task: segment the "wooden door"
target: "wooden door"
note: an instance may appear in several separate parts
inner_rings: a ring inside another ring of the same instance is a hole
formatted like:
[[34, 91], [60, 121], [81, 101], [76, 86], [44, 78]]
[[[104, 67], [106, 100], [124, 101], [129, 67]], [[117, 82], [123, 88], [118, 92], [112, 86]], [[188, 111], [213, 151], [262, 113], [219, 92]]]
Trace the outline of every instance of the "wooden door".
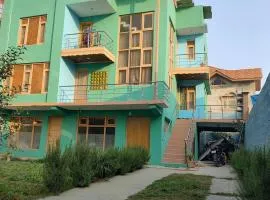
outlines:
[[196, 96], [195, 89], [193, 88], [188, 88], [187, 93], [187, 104], [188, 102], [187, 106], [187, 110], [194, 110], [195, 108], [195, 102]]
[[90, 22], [82, 22], [84, 23], [80, 23], [80, 29], [81, 33], [80, 42], [80, 48], [86, 48], [92, 46], [93, 46], [93, 39], [92, 35], [94, 35], [90, 32], [92, 32], [92, 23]]
[[127, 125], [127, 146], [129, 147], [133, 147], [140, 146], [145, 148], [148, 150], [149, 150], [150, 144], [150, 119], [148, 118], [139, 118], [131, 117], [133, 118], [128, 118]]
[[87, 102], [87, 98], [88, 80], [88, 70], [79, 70], [76, 75], [76, 82], [75, 91], [74, 102], [77, 103], [85, 103]]
[[61, 133], [62, 122], [63, 118], [61, 117], [49, 117], [48, 135], [47, 148], [48, 150], [50, 146], [55, 146], [57, 141], [61, 140], [60, 139]]

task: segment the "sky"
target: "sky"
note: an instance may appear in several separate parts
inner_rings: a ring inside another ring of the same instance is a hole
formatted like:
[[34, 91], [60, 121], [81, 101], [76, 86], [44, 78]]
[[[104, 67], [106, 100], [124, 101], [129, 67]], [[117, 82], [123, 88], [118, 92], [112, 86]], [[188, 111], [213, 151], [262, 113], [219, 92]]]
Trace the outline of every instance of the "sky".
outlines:
[[205, 21], [208, 25], [208, 50], [209, 66], [215, 66], [226, 69], [237, 69], [244, 68], [261, 67], [263, 70], [263, 84], [270, 71], [270, 0], [198, 0], [194, 0], [195, 5], [207, 5], [212, 6], [212, 11], [213, 15], [212, 19]]

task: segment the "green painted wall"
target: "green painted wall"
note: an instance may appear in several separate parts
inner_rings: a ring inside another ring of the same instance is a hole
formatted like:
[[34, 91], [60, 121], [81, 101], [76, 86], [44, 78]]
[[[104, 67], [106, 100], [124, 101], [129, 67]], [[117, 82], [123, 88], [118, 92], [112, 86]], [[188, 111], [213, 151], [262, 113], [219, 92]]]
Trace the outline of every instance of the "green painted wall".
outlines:
[[[203, 6], [194, 6], [196, 7], [184, 8], [178, 8], [176, 14], [177, 19], [176, 28], [178, 29], [192, 27], [198, 27], [204, 25], [204, 21]], [[186, 20], [187, 19], [189, 20]]]

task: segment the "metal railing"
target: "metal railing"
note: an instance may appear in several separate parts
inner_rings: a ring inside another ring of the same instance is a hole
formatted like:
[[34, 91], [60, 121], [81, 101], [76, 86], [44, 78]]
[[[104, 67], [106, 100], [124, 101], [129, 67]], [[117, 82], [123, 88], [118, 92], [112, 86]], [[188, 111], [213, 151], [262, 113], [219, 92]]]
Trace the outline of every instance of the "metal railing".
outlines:
[[197, 119], [228, 119], [232, 120], [243, 119], [243, 105], [194, 105], [191, 109], [187, 110], [182, 108], [186, 108], [186, 105], [180, 105], [180, 113], [186, 111], [192, 113], [192, 118]]
[[196, 53], [194, 54], [177, 54], [176, 57], [176, 66], [181, 67], [192, 67], [196, 66], [199, 67], [205, 65], [207, 65], [208, 60], [207, 55], [206, 53]]
[[58, 101], [61, 103], [74, 103], [78, 102], [87, 103], [110, 102], [117, 102], [140, 101], [162, 100], [167, 103], [169, 99], [169, 88], [165, 82], [153, 82], [148, 84], [127, 84], [123, 85], [117, 84], [93, 85], [83, 85], [61, 86], [59, 89]]
[[111, 51], [112, 51], [113, 45], [113, 39], [104, 31], [90, 31], [86, 33], [82, 33], [66, 34], [64, 37], [64, 43], [63, 48], [66, 49], [88, 48], [95, 47], [104, 47]]

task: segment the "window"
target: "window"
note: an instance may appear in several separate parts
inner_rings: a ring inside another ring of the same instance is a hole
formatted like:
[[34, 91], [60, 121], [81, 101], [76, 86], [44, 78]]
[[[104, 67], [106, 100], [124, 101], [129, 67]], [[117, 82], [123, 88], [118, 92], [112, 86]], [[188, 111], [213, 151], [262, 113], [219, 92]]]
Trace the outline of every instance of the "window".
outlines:
[[16, 128], [15, 138], [12, 138], [13, 141], [18, 148], [25, 149], [39, 149], [41, 134], [42, 125], [42, 121], [38, 119], [29, 117], [18, 117], [11, 120], [11, 127], [15, 125], [13, 124], [17, 124], [20, 127]]
[[193, 60], [195, 59], [195, 41], [187, 41], [187, 49], [188, 53], [187, 51], [188, 55], [188, 59]]
[[196, 92], [195, 87], [184, 87], [180, 88], [180, 109], [183, 110], [194, 110], [196, 106]]
[[22, 88], [22, 92], [28, 93], [30, 90], [30, 82], [32, 74], [32, 65], [25, 65], [24, 68], [24, 76], [23, 76], [24, 78]]
[[25, 18], [22, 18], [20, 21], [20, 26], [18, 44], [21, 45], [31, 45], [44, 43], [45, 33], [47, 18], [47, 16], [45, 15], [43, 16], [37, 16]]
[[47, 64], [45, 64], [43, 72], [43, 76], [42, 91], [43, 93], [47, 93], [48, 91], [49, 76], [49, 65]]
[[119, 51], [118, 62], [118, 73], [119, 71], [118, 81], [120, 84], [131, 83], [137, 84], [140, 83], [148, 83], [152, 81], [152, 68], [153, 34], [153, 13], [137, 13], [139, 14], [121, 16], [120, 19], [121, 20], [120, 25]]
[[220, 77], [216, 77], [212, 79], [211, 84], [212, 85], [217, 86], [221, 86], [226, 84], [226, 82]]
[[103, 90], [107, 89], [107, 80], [108, 82], [107, 72], [105, 71], [102, 71], [98, 72], [92, 72], [91, 75], [91, 90]]
[[115, 135], [115, 119], [108, 117], [87, 117], [85, 118], [81, 118], [79, 119], [79, 123], [77, 137], [77, 143], [85, 143], [89, 145], [91, 147], [96, 147], [104, 150], [105, 149], [107, 148], [114, 147]]
[[49, 64], [47, 63], [35, 63], [31, 64], [24, 64], [14, 65], [13, 69], [13, 73], [11, 79], [7, 82], [9, 82], [7, 86], [15, 89], [17, 94], [18, 93], [29, 94], [33, 94], [46, 93], [48, 90], [49, 70]]
[[225, 110], [236, 110], [237, 101], [236, 96], [223, 96], [222, 99], [222, 103], [224, 107]]

